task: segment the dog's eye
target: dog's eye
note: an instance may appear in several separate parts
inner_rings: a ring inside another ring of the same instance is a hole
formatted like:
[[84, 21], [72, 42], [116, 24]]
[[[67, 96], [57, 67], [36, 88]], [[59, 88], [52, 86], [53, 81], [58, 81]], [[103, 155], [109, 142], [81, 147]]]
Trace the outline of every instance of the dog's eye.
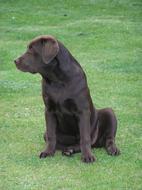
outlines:
[[34, 47], [30, 46], [28, 48], [28, 53], [32, 54], [33, 52], [34, 54], [33, 48]]
[[34, 56], [37, 56], [38, 55], [34, 49], [33, 47], [29, 47], [28, 50], [28, 54], [30, 54]]

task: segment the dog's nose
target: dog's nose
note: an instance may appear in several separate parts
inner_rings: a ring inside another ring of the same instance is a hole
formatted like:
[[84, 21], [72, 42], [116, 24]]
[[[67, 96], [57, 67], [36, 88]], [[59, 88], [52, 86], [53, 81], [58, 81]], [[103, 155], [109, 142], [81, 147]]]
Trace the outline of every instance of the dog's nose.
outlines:
[[16, 65], [20, 63], [20, 61], [21, 60], [18, 59], [14, 60], [14, 61]]

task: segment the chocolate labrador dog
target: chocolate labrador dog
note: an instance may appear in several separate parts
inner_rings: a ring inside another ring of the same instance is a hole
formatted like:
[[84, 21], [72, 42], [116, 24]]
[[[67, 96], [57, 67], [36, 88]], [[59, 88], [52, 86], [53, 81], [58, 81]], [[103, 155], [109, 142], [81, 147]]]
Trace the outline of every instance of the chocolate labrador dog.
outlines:
[[37, 73], [41, 74], [42, 78], [42, 92], [45, 109], [46, 131], [44, 135], [44, 138], [46, 142], [46, 149], [40, 154], [40, 158], [44, 158], [48, 156], [53, 156], [56, 150], [61, 150], [64, 155], [71, 155], [78, 152], [82, 152], [82, 161], [88, 163], [95, 161], [95, 156], [91, 153], [91, 148], [96, 147], [104, 147], [109, 155], [118, 155], [120, 152], [115, 143], [115, 138], [117, 127], [117, 122], [116, 117], [112, 109], [108, 108], [97, 110], [93, 105], [88, 86], [85, 74], [79, 63], [76, 60], [62, 43], [51, 36], [45, 36], [40, 36], [32, 40], [29, 44], [26, 52], [15, 61], [16, 67], [24, 72]]

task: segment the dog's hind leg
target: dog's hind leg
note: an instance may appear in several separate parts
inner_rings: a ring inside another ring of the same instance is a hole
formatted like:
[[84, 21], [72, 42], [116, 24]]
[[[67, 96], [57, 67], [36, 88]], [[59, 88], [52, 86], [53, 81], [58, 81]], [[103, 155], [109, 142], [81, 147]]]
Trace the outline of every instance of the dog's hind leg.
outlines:
[[115, 143], [115, 139], [117, 128], [117, 122], [116, 117], [112, 109], [110, 108], [106, 108], [98, 111], [99, 123], [99, 133], [97, 142], [100, 147], [105, 147], [106, 150], [109, 155], [119, 155], [120, 153], [120, 152]]

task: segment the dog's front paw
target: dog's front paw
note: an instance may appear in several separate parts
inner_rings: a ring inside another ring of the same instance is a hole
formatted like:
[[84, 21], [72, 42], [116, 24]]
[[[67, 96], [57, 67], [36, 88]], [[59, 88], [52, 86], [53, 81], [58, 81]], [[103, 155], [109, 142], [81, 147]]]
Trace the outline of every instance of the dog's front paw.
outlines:
[[87, 154], [89, 155], [83, 155], [81, 158], [82, 161], [86, 163], [91, 163], [95, 161], [96, 161], [95, 155], [94, 157], [92, 154]]
[[54, 156], [54, 152], [52, 151], [47, 151], [49, 152], [43, 151], [45, 152], [41, 152], [39, 156], [41, 158], [46, 158], [48, 156]]
[[113, 145], [106, 148], [108, 154], [114, 156], [116, 156], [120, 154], [120, 150], [115, 146], [117, 145]]

